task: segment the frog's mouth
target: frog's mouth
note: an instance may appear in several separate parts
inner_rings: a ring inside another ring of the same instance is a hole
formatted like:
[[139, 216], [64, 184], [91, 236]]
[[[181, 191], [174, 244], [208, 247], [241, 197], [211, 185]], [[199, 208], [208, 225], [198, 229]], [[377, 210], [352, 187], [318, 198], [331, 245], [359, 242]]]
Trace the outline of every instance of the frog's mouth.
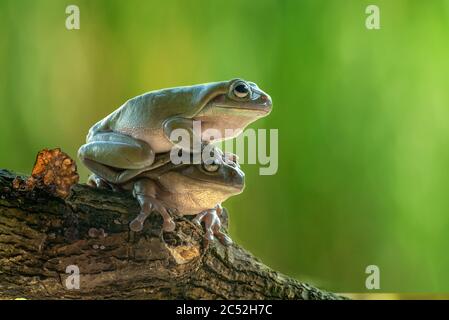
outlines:
[[215, 192], [226, 195], [233, 195], [241, 193], [245, 186], [245, 177], [228, 176], [227, 178], [219, 178], [215, 179], [211, 175], [209, 178], [194, 176], [177, 175], [174, 179], [170, 172], [166, 175], [162, 175], [158, 180], [161, 184], [173, 193], [194, 193]]
[[231, 184], [233, 185], [222, 183], [210, 183], [209, 181], [210, 184], [219, 185], [227, 189], [240, 190], [242, 190], [244, 187], [244, 183], [242, 182], [243, 183]]
[[261, 91], [253, 88], [250, 98], [246, 100], [244, 99], [230, 98], [227, 94], [223, 94], [216, 97], [209, 102], [205, 107], [198, 115], [200, 116], [211, 115], [215, 115], [214, 109], [219, 109], [223, 112], [217, 110], [217, 112], [229, 115], [235, 114], [242, 115], [242, 113], [247, 113], [250, 118], [255, 114], [266, 115], [271, 111], [272, 107], [272, 101], [270, 96], [265, 93]]
[[256, 106], [251, 105], [249, 106], [216, 106], [225, 109], [243, 110], [247, 110], [253, 112], [255, 111], [264, 114], [268, 114], [271, 110], [271, 105], [269, 106], [260, 105]]
[[264, 93], [258, 91], [252, 94], [252, 99], [247, 101], [236, 101], [233, 103], [228, 104], [224, 104], [216, 103], [216, 107], [227, 109], [247, 110], [252, 112], [256, 111], [265, 114], [270, 112], [272, 108], [272, 101], [270, 97]]
[[210, 186], [210, 190], [214, 190], [221, 191], [226, 194], [227, 193], [234, 194], [242, 192], [245, 186], [244, 180], [237, 182], [230, 183], [226, 183], [215, 181], [212, 182], [208, 180], [199, 178], [195, 178], [196, 182], [199, 184], [198, 189], [201, 190], [207, 189], [208, 186]]

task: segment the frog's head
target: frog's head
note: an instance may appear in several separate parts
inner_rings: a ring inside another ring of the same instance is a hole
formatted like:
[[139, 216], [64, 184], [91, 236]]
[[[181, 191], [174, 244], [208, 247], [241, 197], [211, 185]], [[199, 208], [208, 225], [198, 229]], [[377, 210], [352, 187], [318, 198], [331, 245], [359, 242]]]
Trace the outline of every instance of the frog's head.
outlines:
[[211, 100], [203, 111], [208, 111], [205, 109], [216, 108], [216, 113], [230, 114], [235, 113], [239, 115], [245, 115], [254, 117], [257, 113], [258, 117], [267, 115], [271, 111], [272, 103], [270, 96], [259, 88], [255, 83], [246, 81], [238, 78], [227, 82], [227, 92], [218, 96]]
[[184, 164], [176, 166], [162, 172], [158, 176], [157, 181], [168, 190], [172, 193], [201, 195], [203, 197], [207, 197], [213, 206], [214, 205], [223, 201], [234, 195], [241, 193], [243, 191], [245, 184], [244, 174], [236, 161], [225, 161], [221, 159], [214, 159], [211, 163], [191, 164]]
[[[234, 79], [229, 81], [223, 82], [217, 87], [217, 91], [197, 114], [192, 119], [202, 121], [202, 126], [203, 130], [210, 129], [218, 129], [224, 138], [224, 129], [233, 129], [235, 132], [232, 137], [238, 135], [246, 126], [260, 118], [270, 114], [272, 107], [272, 101], [270, 96], [259, 88], [255, 83], [246, 81], [241, 79]], [[232, 138], [227, 134], [227, 138]]]

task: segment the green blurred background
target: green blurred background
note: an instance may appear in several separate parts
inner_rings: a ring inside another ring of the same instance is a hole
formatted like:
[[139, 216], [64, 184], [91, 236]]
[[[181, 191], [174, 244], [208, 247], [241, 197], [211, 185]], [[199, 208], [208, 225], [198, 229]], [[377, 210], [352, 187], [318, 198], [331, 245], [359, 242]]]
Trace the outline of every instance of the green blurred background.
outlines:
[[[230, 209], [232, 238], [270, 266], [284, 273], [337, 292], [365, 292], [366, 265], [378, 264], [381, 274], [381, 292], [449, 292], [449, 171], [449, 1], [383, 1], [329, 0], [325, 1], [237, 0], [122, 1], [78, 0], [69, 1], [0, 0], [0, 166], [29, 174], [37, 151], [45, 147], [60, 147], [74, 157], [90, 126], [133, 96], [154, 89], [242, 77], [255, 82], [273, 97], [274, 109], [270, 116], [255, 123], [254, 128], [279, 128], [279, 170], [275, 176], [259, 176], [257, 165], [243, 165], [247, 175], [247, 191], [224, 204]], [[68, 31], [65, 27], [65, 7], [70, 4], [79, 5], [81, 12], [81, 30]], [[381, 15], [381, 30], [367, 30], [365, 9], [368, 4], [378, 4]], [[80, 171], [84, 181], [88, 175], [84, 166]]]

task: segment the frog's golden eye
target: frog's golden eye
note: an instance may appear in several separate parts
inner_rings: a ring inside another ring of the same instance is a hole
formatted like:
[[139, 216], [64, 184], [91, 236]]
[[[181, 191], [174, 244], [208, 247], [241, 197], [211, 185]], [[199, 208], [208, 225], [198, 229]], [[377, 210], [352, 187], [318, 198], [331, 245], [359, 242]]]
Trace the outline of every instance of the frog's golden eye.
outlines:
[[236, 97], [243, 98], [247, 97], [250, 91], [250, 90], [247, 84], [243, 83], [241, 83], [236, 86], [235, 87], [233, 91]]
[[203, 166], [204, 170], [208, 172], [215, 172], [219, 170], [220, 166], [218, 162], [215, 161], [211, 163], [204, 163]]

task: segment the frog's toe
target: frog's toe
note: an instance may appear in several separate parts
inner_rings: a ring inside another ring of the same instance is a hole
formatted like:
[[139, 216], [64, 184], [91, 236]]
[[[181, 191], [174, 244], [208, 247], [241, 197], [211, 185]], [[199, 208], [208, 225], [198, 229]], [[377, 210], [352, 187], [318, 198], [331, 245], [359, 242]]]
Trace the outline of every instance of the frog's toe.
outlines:
[[195, 217], [192, 221], [193, 223], [199, 226], [201, 226], [201, 220], [200, 220], [196, 218]]
[[225, 246], [230, 246], [233, 242], [231, 238], [225, 234], [220, 232], [220, 233], [215, 236], [219, 239], [219, 241]]
[[138, 219], [134, 219], [129, 225], [131, 231], [138, 232], [142, 231], [143, 227], [143, 223], [139, 220]]
[[199, 226], [201, 226], [201, 224], [203, 220], [207, 213], [205, 210], [204, 212], [202, 212], [196, 215], [196, 217], [191, 221], [194, 223], [198, 225]]
[[213, 233], [211, 229], [208, 229], [207, 231], [206, 229], [205, 238], [207, 241], [213, 241], [214, 239], [215, 238]]

